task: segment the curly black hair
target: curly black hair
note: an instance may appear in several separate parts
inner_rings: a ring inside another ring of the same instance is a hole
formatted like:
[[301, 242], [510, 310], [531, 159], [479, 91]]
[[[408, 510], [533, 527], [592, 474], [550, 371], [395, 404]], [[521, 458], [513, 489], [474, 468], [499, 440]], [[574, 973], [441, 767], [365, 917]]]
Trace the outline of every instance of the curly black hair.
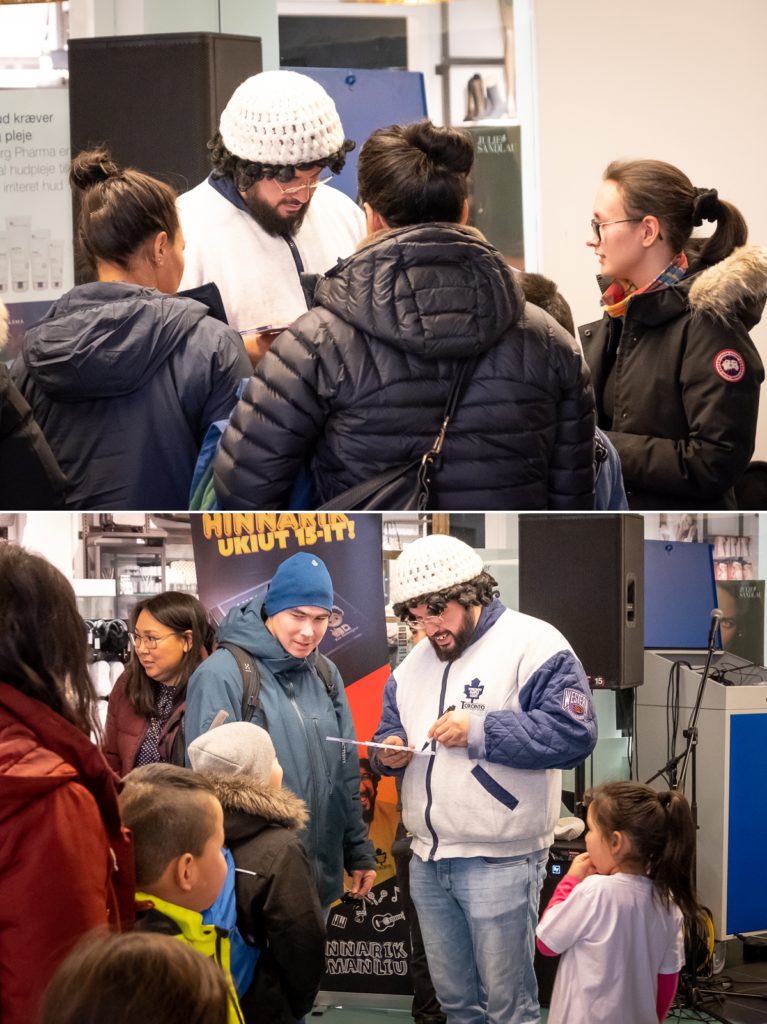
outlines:
[[489, 605], [495, 597], [499, 596], [497, 581], [484, 569], [481, 573], [469, 580], [437, 592], [423, 594], [404, 602], [398, 602], [393, 605], [394, 614], [403, 621], [409, 617], [411, 608], [423, 604], [427, 606], [429, 614], [441, 615], [449, 601], [456, 601], [464, 608]]
[[340, 149], [326, 157], [307, 163], [296, 165], [277, 165], [250, 161], [232, 154], [224, 144], [220, 131], [216, 131], [207, 145], [211, 155], [212, 176], [217, 179], [231, 177], [239, 191], [243, 192], [260, 180], [276, 180], [282, 184], [294, 180], [297, 170], [306, 170], [317, 167], [327, 167], [335, 174], [339, 174], [345, 165], [347, 153], [353, 150], [356, 144], [353, 140], [345, 139]]

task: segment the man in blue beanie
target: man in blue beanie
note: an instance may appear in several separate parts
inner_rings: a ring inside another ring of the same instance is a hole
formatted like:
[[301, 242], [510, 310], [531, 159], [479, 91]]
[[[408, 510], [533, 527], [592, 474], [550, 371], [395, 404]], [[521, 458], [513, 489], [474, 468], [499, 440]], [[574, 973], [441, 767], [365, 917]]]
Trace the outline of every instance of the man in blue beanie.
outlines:
[[[361, 814], [357, 747], [326, 742], [326, 736], [356, 737], [343, 682], [336, 667], [316, 650], [326, 631], [334, 600], [332, 580], [323, 561], [313, 553], [299, 552], [280, 564], [265, 595], [229, 611], [219, 627], [218, 644], [237, 647], [254, 663], [261, 682], [257, 705], [248, 709], [246, 719], [268, 730], [284, 773], [284, 785], [308, 804], [309, 822], [301, 836], [314, 869], [321, 904], [327, 909], [343, 892], [343, 870], [352, 877], [351, 894], [362, 899], [375, 880], [374, 852]], [[232, 651], [221, 645], [192, 675], [188, 684], [185, 717], [186, 746], [209, 729], [218, 712], [225, 711], [227, 722], [243, 721], [243, 674]]]

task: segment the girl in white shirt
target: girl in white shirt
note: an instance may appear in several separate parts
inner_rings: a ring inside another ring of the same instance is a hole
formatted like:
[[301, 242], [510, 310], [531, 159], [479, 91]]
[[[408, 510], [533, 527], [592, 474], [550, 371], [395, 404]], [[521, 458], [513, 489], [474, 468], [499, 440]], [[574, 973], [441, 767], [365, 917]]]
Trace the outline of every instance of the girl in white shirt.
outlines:
[[649, 786], [628, 782], [616, 782], [599, 787], [590, 794], [587, 818], [586, 853], [578, 855], [555, 891], [537, 929], [539, 951], [546, 955], [564, 954], [559, 965], [548, 1020], [549, 1024], [653, 1024], [663, 1021], [676, 993], [679, 971], [684, 962], [683, 920], [699, 921], [700, 913], [692, 882], [695, 830], [689, 806], [683, 795], [676, 791], [658, 793]]

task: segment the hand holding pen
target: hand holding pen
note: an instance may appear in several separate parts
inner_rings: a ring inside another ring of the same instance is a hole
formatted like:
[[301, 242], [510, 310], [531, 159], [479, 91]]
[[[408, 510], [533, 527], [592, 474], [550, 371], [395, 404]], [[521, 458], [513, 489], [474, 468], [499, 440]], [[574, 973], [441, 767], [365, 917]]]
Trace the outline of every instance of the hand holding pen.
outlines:
[[445, 709], [441, 718], [437, 720], [428, 733], [429, 739], [425, 742], [421, 748], [421, 752], [424, 752], [429, 746], [436, 726], [442, 719], [446, 715], [451, 712], [455, 711], [455, 705], [450, 705]]
[[[469, 713], [465, 711], [456, 712], [455, 706], [450, 705], [430, 729], [428, 735], [430, 740], [435, 740], [447, 747], [468, 747]], [[424, 748], [428, 745], [428, 740]]]

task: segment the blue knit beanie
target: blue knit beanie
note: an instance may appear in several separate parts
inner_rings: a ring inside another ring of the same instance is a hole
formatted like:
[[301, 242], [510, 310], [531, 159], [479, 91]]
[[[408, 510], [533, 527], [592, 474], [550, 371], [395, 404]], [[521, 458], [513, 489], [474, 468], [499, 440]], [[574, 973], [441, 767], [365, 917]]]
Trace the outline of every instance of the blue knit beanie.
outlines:
[[328, 571], [323, 561], [315, 555], [305, 552], [299, 552], [280, 564], [272, 579], [263, 605], [269, 617], [283, 610], [303, 606], [315, 606], [331, 611], [334, 601], [333, 584]]

